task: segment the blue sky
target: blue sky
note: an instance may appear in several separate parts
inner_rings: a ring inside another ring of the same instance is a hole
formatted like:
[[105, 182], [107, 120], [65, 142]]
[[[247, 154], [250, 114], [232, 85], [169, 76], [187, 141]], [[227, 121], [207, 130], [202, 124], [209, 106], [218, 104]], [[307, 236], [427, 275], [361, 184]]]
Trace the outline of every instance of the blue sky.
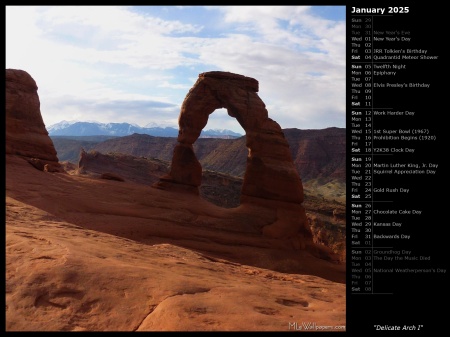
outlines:
[[[283, 128], [318, 129], [335, 126], [345, 128], [345, 6], [313, 6], [67, 6], [6, 6], [6, 68], [26, 70], [37, 82], [42, 116], [47, 127], [63, 120], [133, 123], [142, 126], [154, 123], [159, 125], [176, 127], [181, 104], [200, 73], [208, 71], [227, 71], [255, 78], [259, 83], [259, 97], [264, 101], [270, 117]], [[224, 128], [244, 133], [236, 119], [229, 117], [223, 108], [211, 114], [206, 129]]]

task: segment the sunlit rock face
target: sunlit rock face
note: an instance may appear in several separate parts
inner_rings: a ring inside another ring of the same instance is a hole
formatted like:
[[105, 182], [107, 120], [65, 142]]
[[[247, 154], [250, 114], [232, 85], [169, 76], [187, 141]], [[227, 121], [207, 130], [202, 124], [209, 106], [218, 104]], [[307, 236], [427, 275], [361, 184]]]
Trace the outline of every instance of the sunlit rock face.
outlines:
[[280, 238], [301, 236], [296, 245], [303, 248], [305, 241], [311, 241], [311, 233], [306, 219], [305, 210], [301, 205], [303, 201], [303, 189], [302, 182], [294, 165], [288, 143], [279, 124], [270, 118], [264, 103], [257, 94], [259, 85], [257, 80], [242, 75], [225, 72], [214, 71], [200, 74], [197, 81], [188, 93], [182, 105], [179, 117], [179, 127], [178, 144], [175, 146], [170, 173], [162, 177], [154, 187], [171, 190], [180, 190], [198, 194], [198, 188], [201, 184], [202, 168], [195, 155], [192, 144], [198, 139], [202, 130], [206, 126], [210, 114], [217, 109], [226, 108], [230, 117], [235, 117], [246, 133], [246, 145], [249, 150], [241, 195], [241, 206], [256, 205], [272, 209], [276, 212], [275, 221], [261, 229], [264, 235]]

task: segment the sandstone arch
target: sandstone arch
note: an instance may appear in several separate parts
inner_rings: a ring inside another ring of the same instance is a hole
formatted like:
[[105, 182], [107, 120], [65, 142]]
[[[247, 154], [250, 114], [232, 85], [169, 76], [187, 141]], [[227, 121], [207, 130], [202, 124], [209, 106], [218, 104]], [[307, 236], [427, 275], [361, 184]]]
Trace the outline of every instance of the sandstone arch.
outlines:
[[201, 184], [202, 168], [193, 151], [193, 144], [198, 138], [202, 130], [206, 125], [210, 114], [217, 109], [225, 108], [230, 116], [236, 118], [246, 133], [246, 145], [249, 151], [241, 195], [241, 205], [251, 204], [274, 209], [277, 213], [275, 222], [262, 228], [263, 233], [269, 236], [278, 238], [295, 236], [299, 233], [305, 240], [311, 240], [311, 233], [306, 218], [305, 212], [301, 204], [303, 200], [303, 189], [301, 180], [295, 167], [291, 156], [288, 143], [280, 126], [269, 117], [264, 102], [258, 97], [259, 84], [257, 80], [242, 75], [226, 72], [213, 71], [200, 74], [198, 79], [185, 98], [180, 111], [178, 143], [175, 147], [170, 171], [168, 175], [161, 177], [155, 187], [162, 189], [182, 190], [199, 195], [198, 188]]

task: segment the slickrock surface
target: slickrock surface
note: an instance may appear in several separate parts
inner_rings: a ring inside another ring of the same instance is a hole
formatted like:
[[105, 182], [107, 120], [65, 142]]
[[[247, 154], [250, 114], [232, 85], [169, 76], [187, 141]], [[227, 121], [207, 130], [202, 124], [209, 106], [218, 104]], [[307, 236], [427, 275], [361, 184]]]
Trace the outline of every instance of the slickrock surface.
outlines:
[[58, 331], [63, 330], [120, 331], [149, 330], [191, 330], [288, 331], [290, 323], [315, 322], [319, 326], [345, 325], [345, 266], [315, 258], [304, 250], [296, 251], [273, 247], [277, 243], [253, 233], [250, 229], [254, 216], [241, 214], [241, 222], [229, 223], [230, 210], [222, 209], [194, 196], [156, 189], [132, 183], [38, 171], [19, 156], [6, 155], [6, 330]]

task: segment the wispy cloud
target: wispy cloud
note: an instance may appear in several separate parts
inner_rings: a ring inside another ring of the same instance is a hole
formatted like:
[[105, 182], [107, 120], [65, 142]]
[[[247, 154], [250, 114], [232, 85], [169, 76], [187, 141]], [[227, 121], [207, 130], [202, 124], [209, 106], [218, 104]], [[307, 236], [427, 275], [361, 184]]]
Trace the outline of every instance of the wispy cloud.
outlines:
[[[82, 6], [6, 6], [6, 67], [26, 70], [37, 81], [44, 122], [48, 125], [64, 120], [98, 120], [102, 122], [128, 122], [143, 125], [153, 122], [172, 120], [176, 124], [181, 103], [201, 72], [215, 70], [230, 71], [257, 79], [260, 84], [259, 96], [265, 102], [271, 117], [283, 127], [318, 128], [333, 126], [345, 127], [345, 35], [344, 6], [334, 9], [342, 19], [337, 21], [320, 17], [311, 6], [214, 6], [202, 7], [150, 6], [146, 7]], [[208, 128], [229, 128], [240, 131], [237, 121], [219, 111], [211, 115]]]

